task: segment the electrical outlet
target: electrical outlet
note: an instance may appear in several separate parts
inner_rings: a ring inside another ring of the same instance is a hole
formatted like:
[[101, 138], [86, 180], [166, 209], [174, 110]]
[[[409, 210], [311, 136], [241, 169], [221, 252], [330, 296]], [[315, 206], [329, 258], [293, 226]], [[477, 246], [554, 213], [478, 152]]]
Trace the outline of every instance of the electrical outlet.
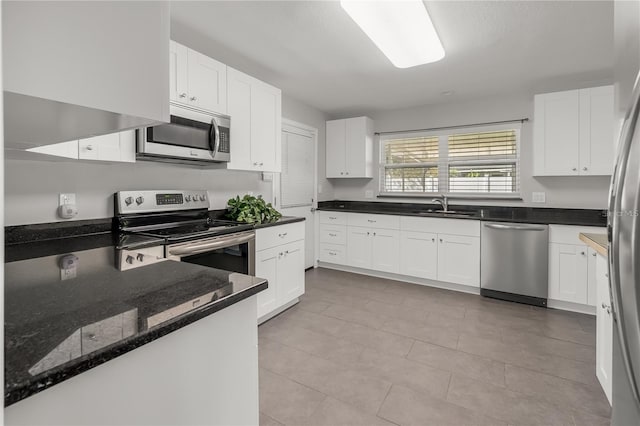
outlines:
[[537, 203], [545, 203], [546, 201], [546, 193], [544, 192], [532, 192], [532, 202]]
[[76, 203], [76, 194], [74, 193], [63, 193], [59, 194], [59, 206], [66, 205], [71, 205], [69, 204], [75, 205]]
[[273, 173], [269, 172], [262, 172], [262, 180], [265, 182], [272, 182], [273, 180]]
[[365, 193], [365, 198], [370, 199], [372, 199], [374, 195], [373, 190], [366, 190]]

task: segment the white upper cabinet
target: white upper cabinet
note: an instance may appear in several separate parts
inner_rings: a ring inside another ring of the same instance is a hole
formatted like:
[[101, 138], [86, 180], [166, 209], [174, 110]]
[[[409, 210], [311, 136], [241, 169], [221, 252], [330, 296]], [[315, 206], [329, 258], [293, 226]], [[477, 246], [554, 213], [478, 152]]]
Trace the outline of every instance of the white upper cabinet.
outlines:
[[231, 117], [232, 151], [228, 169], [276, 172], [281, 172], [281, 90], [229, 67], [227, 76], [228, 98], [228, 113]]
[[614, 132], [614, 119], [613, 115], [614, 103], [614, 93], [613, 86], [598, 87], [580, 90], [580, 175], [611, 175], [613, 171], [613, 161], [615, 141], [613, 136]]
[[534, 176], [570, 176], [593, 175], [610, 175], [612, 170], [614, 142], [613, 137], [613, 86], [599, 87], [543, 94], [534, 96]]
[[373, 121], [367, 117], [356, 117], [345, 119], [326, 121], [326, 172], [328, 178], [373, 178]]
[[178, 103], [202, 110], [223, 114], [227, 114], [227, 69], [226, 65], [178, 43], [170, 41], [170, 98], [172, 102]]
[[135, 162], [136, 158], [135, 143], [135, 130], [120, 132], [77, 140], [59, 143], [32, 148], [28, 150], [29, 152], [48, 155], [54, 157], [84, 160], [90, 160], [110, 162]]

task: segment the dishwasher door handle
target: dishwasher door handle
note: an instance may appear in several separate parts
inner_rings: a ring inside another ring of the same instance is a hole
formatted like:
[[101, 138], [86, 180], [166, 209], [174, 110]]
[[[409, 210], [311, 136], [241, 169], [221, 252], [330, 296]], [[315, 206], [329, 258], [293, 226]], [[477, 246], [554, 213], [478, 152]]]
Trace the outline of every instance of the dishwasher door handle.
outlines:
[[519, 225], [509, 225], [490, 223], [489, 224], [485, 223], [484, 226], [488, 228], [494, 229], [505, 230], [531, 231], [545, 231], [546, 227], [535, 226]]

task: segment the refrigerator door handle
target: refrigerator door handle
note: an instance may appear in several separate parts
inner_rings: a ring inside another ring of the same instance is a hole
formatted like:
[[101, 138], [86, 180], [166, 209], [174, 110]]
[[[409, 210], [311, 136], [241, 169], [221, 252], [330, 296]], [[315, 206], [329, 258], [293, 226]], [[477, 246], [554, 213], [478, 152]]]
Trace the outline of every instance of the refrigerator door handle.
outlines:
[[[640, 276], [640, 266], [636, 266], [634, 256], [640, 248], [638, 230], [634, 223], [640, 220], [637, 216], [640, 208], [637, 192], [640, 186], [640, 127], [638, 121], [640, 110], [640, 73], [634, 86], [631, 104], [625, 118], [620, 135], [618, 156], [611, 183], [609, 206], [608, 232], [609, 244], [609, 274], [612, 305], [615, 323], [618, 329], [625, 368], [635, 400], [640, 404], [640, 310], [638, 303]], [[624, 252], [620, 247], [624, 241]]]

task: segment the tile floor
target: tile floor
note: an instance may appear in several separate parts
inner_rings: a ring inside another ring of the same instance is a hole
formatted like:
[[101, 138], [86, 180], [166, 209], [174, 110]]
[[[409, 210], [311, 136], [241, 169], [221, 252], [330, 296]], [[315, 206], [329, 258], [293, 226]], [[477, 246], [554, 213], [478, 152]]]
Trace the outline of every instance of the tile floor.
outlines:
[[610, 408], [595, 376], [595, 317], [487, 299], [479, 296], [325, 269], [307, 271], [306, 292], [299, 304], [259, 327], [261, 425], [571, 425], [609, 425]]

